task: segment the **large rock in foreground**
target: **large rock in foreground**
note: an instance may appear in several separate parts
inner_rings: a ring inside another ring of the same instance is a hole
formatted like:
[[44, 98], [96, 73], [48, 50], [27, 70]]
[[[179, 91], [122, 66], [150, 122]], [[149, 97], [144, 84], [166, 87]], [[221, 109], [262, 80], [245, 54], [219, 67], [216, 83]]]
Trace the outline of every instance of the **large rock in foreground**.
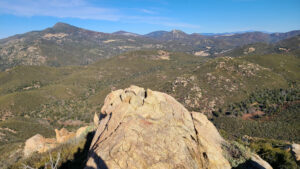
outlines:
[[172, 97], [166, 94], [149, 90], [145, 90], [136, 86], [132, 86], [124, 90], [113, 91], [106, 97], [104, 105], [101, 110], [103, 118], [100, 121], [91, 145], [88, 159], [86, 169], [97, 168], [111, 168], [115, 169], [122, 168], [140, 169], [145, 168], [151, 168], [155, 169], [164, 168], [187, 168], [191, 169], [206, 168], [220, 169], [227, 168], [231, 168], [229, 163], [223, 156], [221, 145], [225, 142], [214, 126], [204, 115], [194, 112], [190, 112]]

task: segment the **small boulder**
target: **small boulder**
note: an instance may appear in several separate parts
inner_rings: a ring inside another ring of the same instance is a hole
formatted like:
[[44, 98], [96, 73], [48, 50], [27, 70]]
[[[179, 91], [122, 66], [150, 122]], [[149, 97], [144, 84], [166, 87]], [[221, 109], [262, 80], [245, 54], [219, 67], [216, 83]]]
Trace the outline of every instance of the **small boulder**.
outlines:
[[45, 138], [41, 135], [39, 134], [37, 134], [26, 140], [24, 150], [23, 152], [25, 157], [27, 157], [31, 155], [32, 153], [36, 152], [41, 153], [46, 152], [53, 148], [55, 148], [57, 144], [55, 139], [51, 139]]

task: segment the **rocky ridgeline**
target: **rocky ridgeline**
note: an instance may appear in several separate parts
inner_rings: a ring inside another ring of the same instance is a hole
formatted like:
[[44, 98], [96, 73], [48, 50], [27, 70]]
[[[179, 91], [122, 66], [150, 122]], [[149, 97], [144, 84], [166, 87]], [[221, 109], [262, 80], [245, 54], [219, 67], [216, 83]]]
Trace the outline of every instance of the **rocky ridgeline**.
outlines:
[[25, 157], [29, 157], [31, 154], [35, 152], [40, 153], [48, 152], [50, 150], [55, 148], [64, 143], [66, 143], [74, 140], [75, 141], [80, 139], [90, 131], [92, 127], [87, 126], [79, 128], [76, 132], [69, 132], [67, 129], [63, 128], [61, 130], [55, 129], [56, 137], [57, 138], [46, 138], [39, 134], [37, 134], [26, 140], [24, 150], [23, 152]]
[[[214, 125], [209, 121], [205, 115], [197, 112], [190, 112], [172, 97], [166, 94], [134, 86], [123, 90], [117, 90], [112, 92], [106, 97], [104, 105], [101, 110], [100, 121], [96, 124], [97, 129], [90, 148], [87, 162], [86, 169], [109, 168], [117, 169], [120, 168], [157, 168], [210, 168], [219, 169], [232, 168], [234, 160], [240, 162], [235, 164], [236, 166], [247, 161], [247, 167], [254, 168], [272, 168], [267, 162], [263, 161], [260, 157], [249, 152], [241, 153], [245, 159], [239, 160], [237, 156], [232, 156], [230, 150], [232, 145], [221, 137]], [[242, 151], [236, 148], [235, 152]]]

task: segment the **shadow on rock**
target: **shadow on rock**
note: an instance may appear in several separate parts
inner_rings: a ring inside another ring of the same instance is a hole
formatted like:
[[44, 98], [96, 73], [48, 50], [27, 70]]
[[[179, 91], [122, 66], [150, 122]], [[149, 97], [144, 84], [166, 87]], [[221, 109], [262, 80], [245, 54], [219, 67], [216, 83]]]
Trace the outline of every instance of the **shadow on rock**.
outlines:
[[236, 167], [232, 168], [235, 169], [266, 169], [265, 167], [260, 165], [260, 164], [255, 162], [251, 160], [249, 160], [245, 161], [245, 162], [241, 164]]
[[102, 157], [99, 157], [93, 150], [90, 155], [91, 159], [92, 157], [94, 161], [97, 166], [97, 168], [87, 166], [87, 167], [83, 169], [108, 169], [107, 165], [105, 163], [101, 158]]
[[[83, 149], [78, 148], [77, 152], [74, 154], [74, 158], [63, 163], [62, 164], [59, 169], [81, 169], [85, 168], [88, 155], [89, 154], [89, 149], [93, 138], [95, 134], [94, 130], [93, 132], [88, 133], [86, 137], [86, 142]], [[94, 154], [93, 156], [95, 161], [98, 166], [97, 165], [97, 169], [108, 169], [104, 161], [93, 152], [90, 152], [90, 153]], [[87, 167], [86, 168], [87, 169], [93, 169], [95, 168]]]

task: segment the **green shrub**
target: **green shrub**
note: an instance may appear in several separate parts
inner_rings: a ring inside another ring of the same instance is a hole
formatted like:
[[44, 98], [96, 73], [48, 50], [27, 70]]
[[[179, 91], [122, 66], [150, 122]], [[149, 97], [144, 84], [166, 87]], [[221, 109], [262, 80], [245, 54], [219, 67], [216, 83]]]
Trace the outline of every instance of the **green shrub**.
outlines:
[[249, 149], [241, 144], [235, 141], [232, 141], [222, 147], [225, 153], [224, 154], [225, 157], [229, 162], [232, 167], [236, 167], [243, 163], [245, 163], [251, 156], [251, 154], [250, 149]]
[[269, 142], [262, 141], [262, 142], [255, 143], [251, 143], [250, 146], [261, 158], [265, 160], [275, 169], [295, 169], [299, 168], [296, 163], [291, 153], [287, 150], [282, 149], [273, 144], [275, 143]]

